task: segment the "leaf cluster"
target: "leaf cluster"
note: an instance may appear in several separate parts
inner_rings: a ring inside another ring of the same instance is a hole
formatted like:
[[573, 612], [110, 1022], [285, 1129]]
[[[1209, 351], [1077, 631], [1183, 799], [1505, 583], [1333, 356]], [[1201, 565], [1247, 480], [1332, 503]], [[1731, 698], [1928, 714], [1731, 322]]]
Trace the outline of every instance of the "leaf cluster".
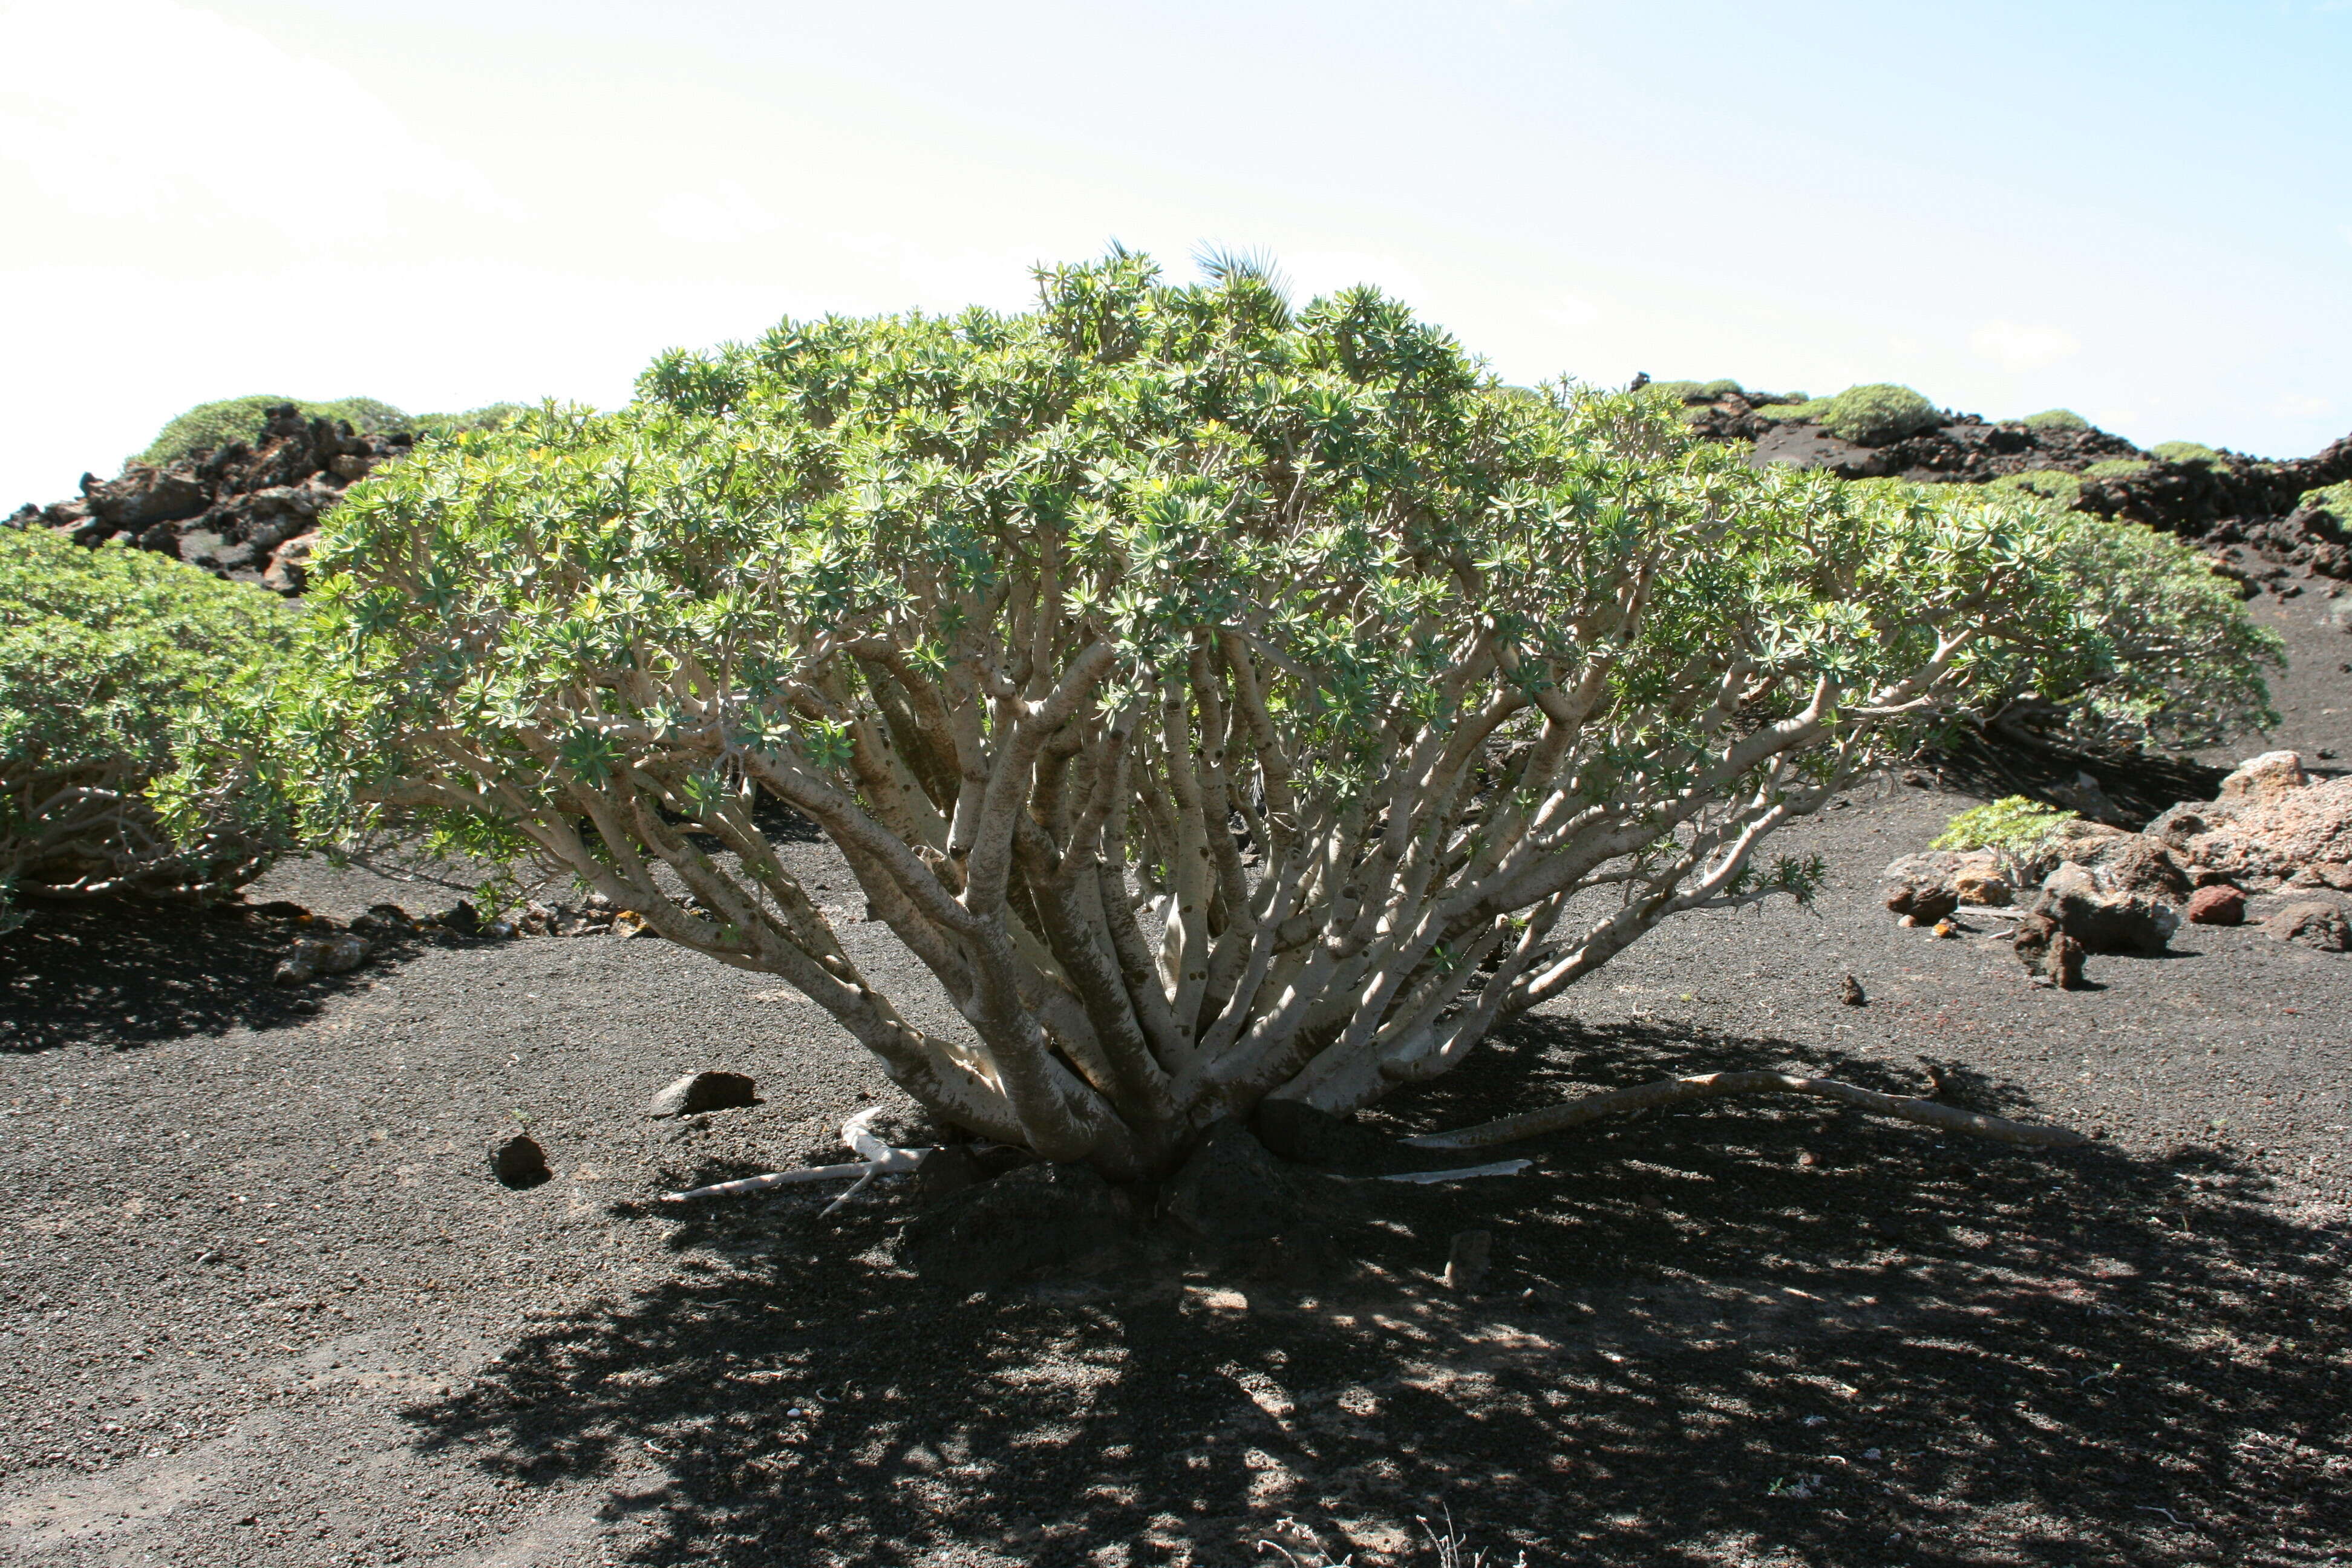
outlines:
[[215, 766], [220, 784], [191, 804], [188, 844], [173, 844], [145, 796], [150, 785], [194, 757], [212, 755], [230, 712], [254, 721], [268, 675], [293, 643], [302, 615], [286, 603], [144, 551], [79, 548], [41, 530], [0, 531], [0, 879], [54, 891], [134, 879], [148, 888], [213, 883], [269, 837], [279, 795]]

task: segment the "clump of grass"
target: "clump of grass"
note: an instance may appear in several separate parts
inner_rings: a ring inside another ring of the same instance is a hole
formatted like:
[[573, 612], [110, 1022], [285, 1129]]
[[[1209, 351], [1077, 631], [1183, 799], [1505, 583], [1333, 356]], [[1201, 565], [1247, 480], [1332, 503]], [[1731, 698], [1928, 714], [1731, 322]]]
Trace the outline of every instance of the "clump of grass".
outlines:
[[2083, 471], [2084, 478], [2095, 479], [2123, 478], [2149, 471], [2155, 465], [2148, 460], [2133, 458], [2116, 458], [2095, 463]]
[[2088, 420], [2070, 408], [2053, 408], [2025, 416], [2020, 423], [2035, 431], [2087, 430], [2095, 428]]
[[2224, 461], [2222, 454], [2210, 447], [2194, 441], [2176, 440], [2160, 443], [2150, 449], [2155, 458], [2173, 464], [2197, 464], [2214, 465]]

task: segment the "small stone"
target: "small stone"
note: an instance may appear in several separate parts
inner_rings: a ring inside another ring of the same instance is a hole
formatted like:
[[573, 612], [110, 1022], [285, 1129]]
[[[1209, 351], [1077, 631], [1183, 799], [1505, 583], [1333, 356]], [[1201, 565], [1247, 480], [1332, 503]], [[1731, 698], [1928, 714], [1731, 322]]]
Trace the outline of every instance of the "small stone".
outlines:
[[744, 1074], [724, 1071], [703, 1071], [679, 1078], [656, 1093], [648, 1103], [647, 1115], [660, 1118], [751, 1106], [759, 1103], [754, 1080]]
[[1929, 924], [1954, 912], [1960, 901], [1958, 893], [1951, 888], [1937, 884], [1906, 884], [1891, 891], [1886, 898], [1886, 907], [1897, 916], [1906, 917], [1905, 924]]
[[2248, 759], [2220, 783], [2218, 799], [2226, 800], [2261, 797], [2304, 787], [2310, 782], [2299, 754], [2292, 751], [2274, 751]]
[[1451, 1237], [1444, 1282], [1448, 1289], [1465, 1292], [1474, 1291], [1485, 1279], [1490, 1265], [1492, 1247], [1492, 1233], [1484, 1229], [1473, 1229], [1457, 1233]]
[[1932, 931], [1937, 938], [1948, 940], [1958, 938], [1960, 932], [1958, 928], [1949, 918], [1937, 921]]
[[2189, 898], [2186, 910], [2188, 920], [2193, 923], [2221, 926], [2235, 926], [2242, 924], [2245, 919], [2245, 895], [2236, 888], [2221, 883], [2199, 888]]
[[323, 944], [324, 952], [317, 965], [320, 972], [326, 973], [344, 973], [357, 969], [365, 963], [373, 951], [365, 938], [349, 932], [336, 934]]
[[275, 984], [289, 985], [306, 984], [315, 977], [317, 971], [314, 964], [305, 956], [290, 956], [283, 960], [276, 966], [272, 978]]
[[1867, 997], [1864, 988], [1853, 975], [1849, 973], [1844, 979], [1840, 998], [1845, 1005], [1860, 1007], [1866, 1005]]
[[492, 1167], [498, 1180], [508, 1187], [520, 1190], [536, 1186], [551, 1179], [551, 1174], [543, 1148], [527, 1134], [517, 1134], [497, 1147], [491, 1153]]
[[2341, 907], [2330, 901], [2313, 900], [2291, 904], [2265, 920], [2261, 926], [2265, 935], [2276, 941], [2294, 942], [2325, 952], [2338, 952], [2352, 951], [2352, 922], [2348, 922]]
[[2067, 990], [2081, 987], [2084, 950], [2079, 942], [2068, 935], [2050, 915], [2036, 912], [2021, 920], [2013, 935], [2013, 948], [2034, 983]]
[[291, 1010], [297, 1014], [306, 1016], [317, 1016], [321, 1010], [321, 1003], [315, 998], [304, 997], [293, 1000], [289, 1005]]

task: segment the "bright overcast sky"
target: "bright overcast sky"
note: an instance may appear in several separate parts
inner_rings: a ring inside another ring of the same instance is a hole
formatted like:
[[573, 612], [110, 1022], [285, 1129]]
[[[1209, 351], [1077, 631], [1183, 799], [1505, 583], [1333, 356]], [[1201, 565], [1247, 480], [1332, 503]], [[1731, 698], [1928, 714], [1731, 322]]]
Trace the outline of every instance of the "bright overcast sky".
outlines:
[[2352, 428], [2352, 0], [1753, 4], [1462, 0], [1452, 3], [943, 4], [551, 0], [175, 4], [172, 0], [0, 0], [0, 500], [64, 497], [86, 467], [107, 474], [178, 409], [221, 395], [373, 395], [418, 412], [549, 395], [612, 404], [656, 350], [752, 334], [787, 315], [1024, 303], [1031, 262], [1089, 257], [1114, 237], [1184, 273], [1202, 242], [1273, 252], [1304, 293], [1369, 279], [1411, 300], [1513, 379], [1718, 376], [1822, 395], [1857, 381], [1905, 381], [1943, 404], [1999, 417], [2066, 405], [2144, 443], [2184, 437], [2270, 456], [2303, 455]]

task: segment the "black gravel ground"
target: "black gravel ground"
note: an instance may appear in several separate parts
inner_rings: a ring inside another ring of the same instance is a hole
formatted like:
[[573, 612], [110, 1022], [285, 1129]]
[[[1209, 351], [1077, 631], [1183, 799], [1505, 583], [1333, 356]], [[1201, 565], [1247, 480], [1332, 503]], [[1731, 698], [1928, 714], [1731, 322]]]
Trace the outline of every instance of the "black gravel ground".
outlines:
[[[600, 937], [413, 946], [317, 991], [315, 1016], [266, 982], [285, 923], [153, 910], [49, 910], [1, 946], [0, 1561], [30, 1564], [1236, 1564], [1247, 1562], [1438, 1562], [1417, 1518], [1506, 1563], [2322, 1563], [2352, 1562], [2352, 1360], [2344, 1265], [2352, 1256], [2352, 960], [2275, 945], [2254, 931], [2189, 928], [2164, 959], [2094, 959], [2095, 991], [2038, 992], [1990, 934], [1948, 941], [1896, 927], [1874, 900], [1878, 866], [1923, 844], [1966, 798], [1886, 780], [1791, 837], [1833, 868], [1819, 907], [1692, 918], [1657, 935], [1450, 1079], [1381, 1108], [1392, 1131], [1435, 1128], [1670, 1072], [1784, 1064], [1913, 1093], [1936, 1076], [1962, 1102], [2101, 1131], [2090, 1151], [2040, 1157], [1792, 1103], [1727, 1102], [1545, 1141], [1522, 1177], [1381, 1194], [1384, 1221], [1339, 1239], [1350, 1266], [1312, 1273], [1136, 1268], [960, 1298], [920, 1284], [896, 1258], [906, 1196], [879, 1189], [824, 1221], [825, 1192], [664, 1207], [659, 1191], [820, 1157], [845, 1117], [895, 1090], [828, 1021], [781, 985], [649, 941]], [[2279, 743], [2352, 754], [2352, 639], [2316, 592], [2257, 605], [2294, 640]], [[753, 1073], [765, 1102], [685, 1127], [644, 1117], [645, 1097], [674, 1075], [714, 1066]], [[306, 863], [253, 890], [346, 918], [379, 898], [427, 908], [446, 894]], [[521, 1124], [548, 1147], [556, 1178], [526, 1192], [490, 1180], [485, 1152]], [[1475, 1297], [1439, 1283], [1454, 1233], [1492, 1230], [1495, 1273]], [[880, 927], [850, 925], [870, 973], [892, 973]], [[793, 850], [849, 904], [849, 879], [813, 844]]]

